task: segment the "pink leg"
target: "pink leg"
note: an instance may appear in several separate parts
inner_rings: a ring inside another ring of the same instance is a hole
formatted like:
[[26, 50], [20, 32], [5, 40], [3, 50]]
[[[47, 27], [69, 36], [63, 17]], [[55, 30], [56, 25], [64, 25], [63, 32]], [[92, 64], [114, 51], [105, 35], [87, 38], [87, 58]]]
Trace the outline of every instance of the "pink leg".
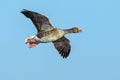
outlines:
[[34, 43], [33, 44], [29, 44], [29, 48], [32, 48], [38, 45]]

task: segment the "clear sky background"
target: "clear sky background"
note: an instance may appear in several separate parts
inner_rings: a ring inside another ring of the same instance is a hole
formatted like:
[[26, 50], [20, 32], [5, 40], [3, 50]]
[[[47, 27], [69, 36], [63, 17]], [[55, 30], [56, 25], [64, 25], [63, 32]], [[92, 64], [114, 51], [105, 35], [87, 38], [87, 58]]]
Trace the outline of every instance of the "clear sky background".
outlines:
[[[29, 0], [31, 1], [25, 0], [1, 0], [0, 3], [0, 80], [120, 80], [120, 0]], [[58, 53], [54, 47], [52, 43], [42, 44], [34, 48], [30, 49], [28, 47], [24, 42], [26, 36], [36, 34], [36, 30], [30, 20], [20, 13], [21, 9], [26, 9], [35, 11], [48, 16], [50, 20], [53, 25], [60, 28], [65, 29], [73, 27], [78, 27], [83, 28], [84, 32], [77, 34], [70, 34], [65, 36], [70, 39], [72, 48], [70, 55], [67, 59], [63, 59]]]

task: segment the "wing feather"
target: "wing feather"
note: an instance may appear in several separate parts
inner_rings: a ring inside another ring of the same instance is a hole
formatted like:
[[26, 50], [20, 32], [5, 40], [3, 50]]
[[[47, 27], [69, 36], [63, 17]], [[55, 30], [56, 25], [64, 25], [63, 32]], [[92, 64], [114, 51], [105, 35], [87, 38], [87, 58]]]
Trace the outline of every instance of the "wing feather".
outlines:
[[67, 38], [63, 36], [62, 38], [58, 39], [58, 40], [53, 42], [54, 45], [57, 50], [58, 50], [59, 54], [62, 54], [60, 55], [64, 58], [67, 58], [69, 55], [71, 49], [70, 42]]
[[41, 31], [45, 31], [52, 30], [54, 28], [50, 23], [49, 19], [45, 16], [39, 13], [27, 10], [24, 9], [24, 10], [20, 12], [23, 13], [26, 17], [31, 19], [36, 28], [38, 33]]

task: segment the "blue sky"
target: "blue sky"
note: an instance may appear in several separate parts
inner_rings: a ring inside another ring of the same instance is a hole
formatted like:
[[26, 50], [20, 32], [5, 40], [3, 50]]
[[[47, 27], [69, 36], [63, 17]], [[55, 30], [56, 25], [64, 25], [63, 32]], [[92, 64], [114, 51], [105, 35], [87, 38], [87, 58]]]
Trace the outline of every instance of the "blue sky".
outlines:
[[[120, 80], [120, 9], [119, 0], [63, 0], [41, 0], [37, 1], [33, 0], [29, 1], [21, 0], [20, 1], [16, 0], [4, 0], [0, 2], [0, 35], [1, 39], [0, 46], [0, 80]], [[70, 28], [74, 26], [82, 28], [84, 32], [77, 34], [70, 34], [65, 36], [70, 39], [72, 48], [70, 55], [67, 59], [63, 59], [58, 53], [55, 49], [52, 43], [42, 44], [34, 48], [30, 49], [29, 50], [28, 45], [24, 44], [24, 40], [26, 36], [36, 34], [36, 30], [30, 20], [23, 16], [20, 12], [22, 9], [26, 9], [35, 11], [48, 16], [52, 24], [57, 27], [64, 29]]]

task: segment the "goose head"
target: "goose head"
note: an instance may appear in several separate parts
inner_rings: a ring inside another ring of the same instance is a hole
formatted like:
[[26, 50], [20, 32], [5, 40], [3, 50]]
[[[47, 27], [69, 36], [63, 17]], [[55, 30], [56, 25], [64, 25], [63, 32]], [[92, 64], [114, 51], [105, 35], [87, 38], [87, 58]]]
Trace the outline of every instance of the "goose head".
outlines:
[[82, 32], [82, 29], [75, 27], [71, 29], [73, 33], [77, 33]]
[[70, 33], [77, 33], [82, 32], [82, 29], [75, 27], [73, 28], [64, 30], [65, 34]]

